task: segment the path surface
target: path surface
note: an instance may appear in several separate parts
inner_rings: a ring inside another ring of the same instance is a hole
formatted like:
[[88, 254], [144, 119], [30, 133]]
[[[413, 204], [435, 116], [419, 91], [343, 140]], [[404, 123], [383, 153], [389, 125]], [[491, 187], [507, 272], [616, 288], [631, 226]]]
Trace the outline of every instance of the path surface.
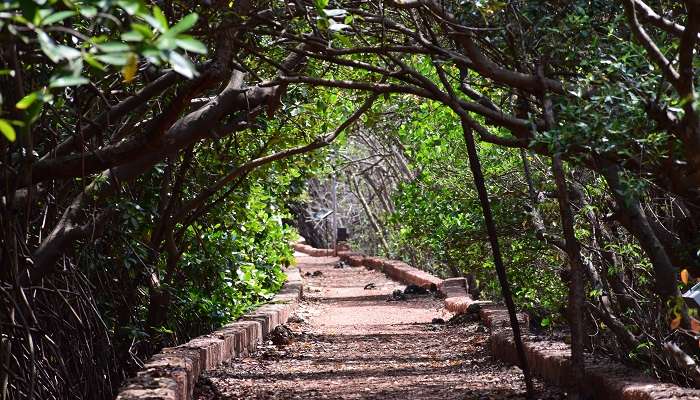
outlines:
[[[197, 400], [227, 399], [523, 399], [524, 385], [518, 369], [498, 363], [489, 355], [486, 330], [476, 322], [453, 326], [431, 323], [434, 318], [449, 319], [450, 315], [442, 307], [441, 302], [426, 295], [402, 301], [386, 302], [388, 295], [404, 286], [386, 278], [383, 274], [360, 267], [333, 268], [339, 259], [331, 257], [310, 257], [298, 254], [297, 258], [304, 281], [305, 301], [301, 303], [295, 317], [288, 325], [296, 334], [292, 344], [278, 348], [271, 344], [264, 345], [251, 357], [235, 359], [216, 370], [204, 374], [194, 395]], [[555, 389], [543, 388], [539, 382], [540, 399], [563, 399], [564, 395]], [[373, 282], [377, 289], [365, 290], [363, 286]], [[304, 276], [320, 270], [321, 276]]]

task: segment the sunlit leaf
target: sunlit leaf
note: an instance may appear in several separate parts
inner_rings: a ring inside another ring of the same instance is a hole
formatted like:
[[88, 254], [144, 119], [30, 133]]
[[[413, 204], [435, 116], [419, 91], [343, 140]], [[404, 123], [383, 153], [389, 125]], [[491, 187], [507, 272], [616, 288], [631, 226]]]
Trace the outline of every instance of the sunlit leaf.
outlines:
[[169, 55], [169, 61], [175, 71], [186, 77], [191, 79], [197, 75], [197, 72], [195, 67], [190, 60], [174, 51], [171, 51]]
[[200, 54], [206, 54], [208, 50], [206, 46], [200, 41], [191, 37], [187, 37], [182, 35], [175, 40], [178, 47], [182, 48], [184, 50]]
[[57, 63], [61, 61], [62, 57], [54, 41], [43, 31], [37, 31], [37, 38], [39, 42], [41, 48], [43, 52], [52, 62]]
[[89, 81], [87, 78], [80, 76], [64, 76], [52, 79], [49, 86], [53, 88], [72, 86], [78, 86], [89, 83]]
[[88, 53], [84, 53], [83, 55], [83, 59], [90, 65], [102, 71], [105, 71], [106, 69], [105, 65], [101, 63], [92, 55]]
[[93, 18], [97, 15], [98, 11], [99, 10], [95, 7], [91, 6], [84, 6], [79, 9], [80, 14], [87, 18]]
[[153, 7], [153, 15], [158, 25], [153, 27], [157, 28], [160, 27], [159, 31], [164, 32], [168, 30], [169, 26], [167, 19], [167, 18], [161, 9], [157, 5]]
[[329, 0], [314, 0], [314, 4], [318, 10], [322, 10], [326, 8], [329, 3]]
[[60, 11], [49, 15], [41, 21], [41, 25], [50, 25], [61, 21], [65, 19], [76, 15], [75, 11], [66, 10]]
[[116, 42], [105, 42], [107, 43], [102, 43], [97, 46], [100, 51], [107, 53], [122, 52], [126, 52], [130, 51], [130, 46], [124, 43]]
[[16, 134], [15, 130], [12, 126], [8, 121], [4, 119], [0, 119], [0, 131], [5, 137], [5, 138], [11, 142], [14, 142], [16, 139]]
[[331, 17], [338, 17], [343, 16], [347, 14], [347, 11], [344, 9], [324, 9], [323, 12], [326, 16]]
[[127, 64], [128, 58], [128, 53], [106, 53], [108, 54], [103, 54], [95, 56], [96, 59], [107, 64], [118, 66], [123, 66]]
[[33, 103], [38, 99], [38, 94], [37, 92], [33, 92], [25, 96], [19, 101], [16, 104], [16, 108], [20, 110], [26, 110]]
[[331, 22], [328, 28], [329, 30], [334, 31], [342, 31], [342, 30], [350, 28], [350, 26], [348, 25], [339, 23]]
[[56, 49], [58, 53], [63, 59], [70, 60], [74, 60], [80, 58], [82, 54], [80, 51], [74, 48], [67, 46], [59, 45]]
[[143, 38], [151, 38], [153, 37], [153, 33], [150, 28], [146, 25], [138, 23], [135, 23], [131, 24], [132, 31], [133, 30], [137, 32], [143, 36]]
[[184, 17], [176, 24], [168, 30], [168, 34], [176, 35], [187, 31], [195, 25], [198, 19], [198, 13], [191, 13]]
[[138, 0], [120, 0], [116, 3], [129, 14], [132, 15], [136, 14], [144, 8], [143, 3]]

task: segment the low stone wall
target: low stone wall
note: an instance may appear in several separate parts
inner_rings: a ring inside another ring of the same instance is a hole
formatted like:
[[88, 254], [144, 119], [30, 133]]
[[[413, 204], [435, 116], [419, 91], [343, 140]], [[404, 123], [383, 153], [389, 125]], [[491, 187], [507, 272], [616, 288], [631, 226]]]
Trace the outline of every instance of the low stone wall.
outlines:
[[117, 396], [118, 400], [190, 400], [196, 383], [201, 371], [214, 369], [223, 362], [235, 357], [246, 355], [253, 351], [266, 335], [277, 326], [285, 323], [298, 302], [302, 292], [302, 280], [298, 269], [291, 268], [286, 271], [288, 278], [286, 283], [270, 302], [243, 316], [237, 320], [210, 334], [198, 337], [180, 346], [164, 349], [150, 359], [138, 373], [136, 377], [129, 380]]
[[335, 255], [334, 249], [321, 249], [312, 247], [301, 242], [293, 242], [292, 246], [294, 250], [300, 252], [316, 257], [331, 256]]
[[429, 289], [438, 290], [444, 297], [444, 303], [447, 310], [456, 314], [466, 313], [470, 307], [479, 306], [483, 304], [490, 304], [490, 302], [482, 302], [473, 300], [468, 294], [467, 282], [465, 278], [451, 278], [443, 280], [424, 271], [420, 270], [400, 261], [389, 260], [379, 257], [370, 257], [354, 252], [338, 252], [338, 256], [347, 263], [354, 266], [363, 266], [370, 268], [379, 270], [383, 272], [393, 279], [404, 283], [417, 285]]
[[424, 271], [420, 270], [400, 261], [390, 260], [379, 257], [368, 257], [357, 253], [346, 251], [339, 251], [338, 256], [344, 261], [350, 265], [357, 266], [363, 266], [384, 272], [388, 276], [398, 281], [409, 284], [413, 284], [428, 289], [439, 290], [443, 283], [443, 280], [432, 275]]
[[[338, 256], [352, 266], [363, 266], [383, 271], [393, 279], [425, 287], [436, 287], [445, 297], [444, 301], [446, 309], [455, 313], [464, 313], [478, 310], [482, 323], [491, 330], [491, 348], [493, 356], [507, 363], [518, 364], [518, 360], [508, 314], [506, 308], [489, 302], [475, 301], [468, 294], [466, 282], [462, 277], [443, 280], [401, 262], [388, 260], [377, 257], [368, 257], [352, 252], [339, 252]], [[600, 400], [700, 400], [700, 390], [690, 389], [671, 384], [662, 383], [635, 370], [614, 361], [588, 358], [586, 362], [586, 386], [592, 399]], [[570, 346], [560, 341], [549, 340], [527, 335], [529, 323], [527, 314], [519, 313], [518, 317], [524, 337], [524, 345], [529, 366], [533, 374], [552, 384], [565, 387], [570, 386], [572, 381], [569, 360]], [[319, 249], [325, 256], [333, 250]], [[315, 255], [310, 252], [299, 250], [310, 255]]]
[[[672, 384], [662, 383], [618, 362], [610, 360], [593, 359], [589, 356], [586, 360], [586, 382], [584, 387], [588, 389], [588, 395], [597, 400], [696, 400], [700, 399], [700, 390], [685, 388]], [[546, 340], [525, 335], [523, 339], [528, 364], [533, 374], [553, 384], [566, 387], [571, 385], [572, 380], [569, 359], [571, 350], [569, 345], [560, 341]], [[492, 328], [491, 349], [495, 357], [512, 364], [519, 364], [505, 306], [482, 307], [480, 316], [484, 324]]]

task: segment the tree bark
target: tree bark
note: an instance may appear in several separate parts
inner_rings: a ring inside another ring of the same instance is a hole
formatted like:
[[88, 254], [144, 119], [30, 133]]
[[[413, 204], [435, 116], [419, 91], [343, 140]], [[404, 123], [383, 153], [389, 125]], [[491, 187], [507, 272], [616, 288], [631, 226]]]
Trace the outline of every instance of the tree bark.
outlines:
[[481, 205], [492, 251], [493, 258], [503, 297], [507, 307], [519, 361], [525, 380], [528, 400], [534, 398], [534, 389], [531, 376], [524, 349], [516, 310], [506, 272], [502, 257], [496, 228], [493, 218], [489, 199], [471, 127], [469, 123], [462, 116], [462, 125], [463, 133], [467, 148], [470, 167]]

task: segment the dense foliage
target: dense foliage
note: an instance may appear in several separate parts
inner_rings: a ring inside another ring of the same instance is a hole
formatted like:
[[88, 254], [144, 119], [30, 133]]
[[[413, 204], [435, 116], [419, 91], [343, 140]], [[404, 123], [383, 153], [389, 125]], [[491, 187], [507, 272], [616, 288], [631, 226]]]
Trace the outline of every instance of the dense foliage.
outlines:
[[[394, 195], [395, 209], [388, 219], [397, 230], [395, 235], [399, 254], [413, 254], [411, 261], [416, 265], [435, 266], [443, 277], [468, 275], [475, 295], [491, 299], [500, 299], [500, 290], [493, 266], [478, 198], [469, 169], [461, 128], [445, 110], [434, 104], [424, 103], [411, 116], [411, 121], [399, 127], [398, 133], [406, 147], [407, 155], [418, 172], [417, 179], [401, 184]], [[505, 254], [509, 267], [508, 271], [517, 303], [547, 325], [549, 321], [560, 317], [566, 292], [558, 276], [565, 259], [536, 238], [533, 230], [529, 229], [530, 219], [522, 199], [527, 193], [527, 184], [522, 176], [522, 162], [519, 151], [482, 143], [479, 152]]]
[[[204, 126], [198, 108], [221, 100], [209, 94], [216, 86], [217, 68], [228, 67], [228, 60], [219, 66], [205, 60], [211, 38], [191, 36], [203, 31], [202, 21], [222, 20], [221, 10], [191, 10], [176, 4], [148, 4], [140, 1], [22, 2], [2, 4], [2, 113], [0, 117], [3, 156], [2, 277], [2, 398], [111, 398], [120, 384], [162, 346], [172, 346], [215, 329], [271, 298], [285, 280], [284, 268], [294, 262], [288, 242], [296, 239], [287, 205], [302, 195], [305, 178], [322, 167], [323, 154], [293, 157], [330, 144], [334, 130], [354, 109], [350, 98], [341, 102], [334, 93], [302, 88], [290, 89], [283, 106], [284, 118], [268, 120], [258, 114], [273, 104], [254, 107], [252, 99], [240, 99], [241, 110], [215, 114]], [[320, 115], [326, 123], [315, 123]]]

